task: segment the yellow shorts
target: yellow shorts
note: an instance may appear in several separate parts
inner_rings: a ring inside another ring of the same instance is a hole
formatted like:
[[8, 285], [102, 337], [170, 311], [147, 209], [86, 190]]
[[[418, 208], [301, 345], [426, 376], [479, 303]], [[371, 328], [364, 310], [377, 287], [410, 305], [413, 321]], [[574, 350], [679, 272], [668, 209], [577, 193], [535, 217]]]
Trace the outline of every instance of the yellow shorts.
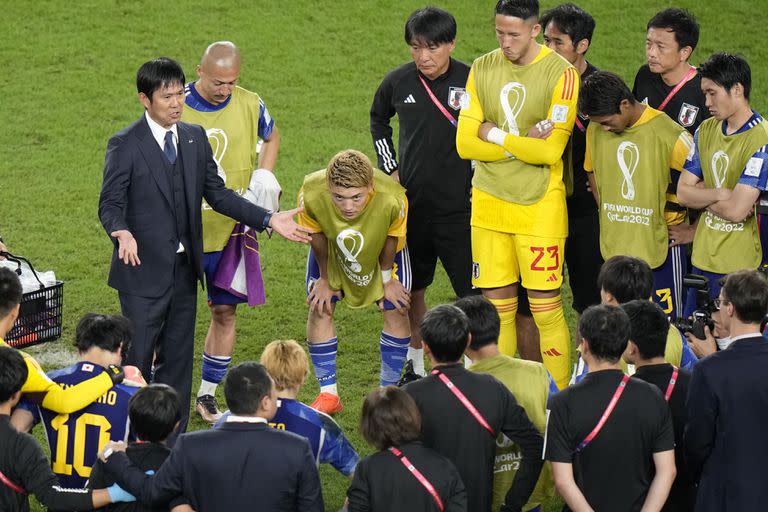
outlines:
[[472, 274], [472, 284], [478, 288], [495, 288], [517, 283], [522, 276], [522, 283], [526, 288], [534, 290], [557, 290], [562, 284], [565, 238], [549, 238], [500, 232], [472, 226], [471, 235], [473, 261]]

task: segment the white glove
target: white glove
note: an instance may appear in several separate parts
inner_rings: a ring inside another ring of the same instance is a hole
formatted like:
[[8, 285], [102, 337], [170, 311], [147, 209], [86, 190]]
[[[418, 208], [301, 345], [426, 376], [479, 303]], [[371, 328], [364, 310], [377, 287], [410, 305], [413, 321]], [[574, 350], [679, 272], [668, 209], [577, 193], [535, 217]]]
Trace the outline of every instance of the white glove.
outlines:
[[266, 169], [255, 169], [252, 174], [248, 188], [244, 195], [245, 199], [261, 207], [274, 212], [279, 211], [279, 202], [282, 190], [273, 172]]

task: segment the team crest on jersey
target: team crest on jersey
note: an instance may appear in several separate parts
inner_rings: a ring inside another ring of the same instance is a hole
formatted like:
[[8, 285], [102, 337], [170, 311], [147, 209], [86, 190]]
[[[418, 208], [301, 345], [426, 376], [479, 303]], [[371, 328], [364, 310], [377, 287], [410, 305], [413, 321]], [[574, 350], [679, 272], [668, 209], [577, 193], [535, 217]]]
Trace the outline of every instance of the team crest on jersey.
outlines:
[[694, 124], [697, 117], [699, 111], [699, 107], [694, 106], [684, 102], [681, 107], [679, 112], [678, 119], [679, 124], [684, 127], [688, 127]]
[[449, 88], [448, 102], [449, 106], [455, 110], [461, 109], [463, 104], [463, 98], [466, 93], [465, 88], [453, 87]]
[[86, 363], [81, 366], [81, 370], [85, 372], [92, 372], [94, 371], [94, 367], [92, 364]]

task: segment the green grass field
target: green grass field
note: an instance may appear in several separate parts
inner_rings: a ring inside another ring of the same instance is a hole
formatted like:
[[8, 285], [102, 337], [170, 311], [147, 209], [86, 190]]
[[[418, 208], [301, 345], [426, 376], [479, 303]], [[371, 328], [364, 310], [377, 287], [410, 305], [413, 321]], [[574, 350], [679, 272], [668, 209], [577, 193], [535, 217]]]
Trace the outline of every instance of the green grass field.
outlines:
[[[303, 175], [324, 166], [331, 155], [344, 148], [357, 148], [374, 157], [368, 126], [368, 112], [373, 93], [387, 71], [411, 58], [401, 36], [407, 14], [424, 3], [413, 1], [248, 2], [240, 0], [213, 4], [196, 0], [160, 3], [143, 0], [85, 0], [73, 2], [22, 0], [4, 3], [0, 34], [0, 63], [7, 77], [0, 82], [0, 112], [5, 128], [0, 140], [0, 230], [12, 252], [26, 256], [42, 269], [52, 268], [66, 283], [64, 335], [61, 340], [32, 351], [49, 367], [68, 365], [69, 347], [77, 320], [86, 312], [119, 312], [116, 292], [106, 285], [111, 246], [96, 216], [106, 142], [111, 135], [141, 115], [134, 84], [136, 68], [151, 58], [163, 55], [179, 60], [191, 80], [205, 45], [226, 38], [239, 45], [244, 59], [240, 84], [261, 94], [280, 128], [282, 143], [277, 172], [284, 191], [283, 208], [292, 208]], [[241, 308], [235, 362], [257, 359], [264, 344], [275, 338], [303, 339], [306, 316], [303, 282], [306, 248], [277, 239], [262, 241], [268, 304], [253, 310]], [[355, 312], [341, 306], [337, 313], [340, 390], [346, 409], [336, 417], [362, 455], [371, 452], [356, 430], [362, 396], [378, 383], [377, 339], [382, 319], [374, 308]], [[701, 41], [691, 60], [695, 65], [717, 50], [743, 53], [753, 66], [753, 107], [766, 111], [768, 69], [762, 66], [768, 56], [759, 28], [747, 22], [755, 17], [756, 2], [741, 0], [702, 2], [682, 0], [677, 3], [694, 11], [702, 27]], [[598, 25], [588, 59], [600, 68], [616, 71], [630, 83], [637, 68], [643, 63], [646, 20], [667, 4], [649, 0], [586, 0], [579, 3], [594, 15]], [[456, 57], [467, 62], [496, 47], [493, 29], [493, 0], [465, 1], [437, 2], [456, 16], [459, 26]], [[343, 502], [347, 482], [332, 470], [321, 469], [327, 510], [337, 510]], [[442, 273], [427, 296], [431, 305], [454, 299]], [[199, 295], [196, 345], [201, 348], [209, 320], [203, 293]], [[300, 397], [310, 401], [318, 389], [312, 378]], [[204, 423], [194, 419], [190, 428], [205, 428]], [[553, 7], [557, 2], [545, 1], [542, 8]], [[195, 381], [199, 378], [199, 349]]]

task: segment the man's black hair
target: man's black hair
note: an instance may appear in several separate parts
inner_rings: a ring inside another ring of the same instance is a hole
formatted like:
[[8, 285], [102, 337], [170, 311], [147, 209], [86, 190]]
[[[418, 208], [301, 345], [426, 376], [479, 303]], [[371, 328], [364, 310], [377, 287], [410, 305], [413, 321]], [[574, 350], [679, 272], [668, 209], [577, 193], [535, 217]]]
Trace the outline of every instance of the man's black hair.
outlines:
[[664, 356], [670, 323], [662, 309], [656, 304], [648, 300], [639, 299], [627, 302], [621, 306], [629, 318], [630, 324], [630, 339], [638, 348], [641, 358], [646, 360]]
[[596, 71], [585, 78], [579, 93], [578, 106], [581, 113], [588, 116], [608, 116], [620, 113], [620, 105], [623, 100], [627, 100], [631, 104], [635, 104], [636, 100], [625, 82], [617, 74], [607, 71]]
[[455, 40], [457, 31], [457, 25], [454, 16], [445, 10], [432, 6], [428, 6], [414, 11], [409, 17], [405, 25], [405, 42], [410, 45], [416, 43], [422, 43], [428, 45], [438, 45], [451, 42]]
[[272, 380], [262, 364], [254, 362], [245, 362], [232, 367], [228, 372], [225, 380], [224, 391], [226, 402], [233, 415], [255, 415], [263, 398], [270, 395], [273, 385]]
[[561, 32], [567, 34], [570, 38], [574, 46], [584, 39], [591, 43], [591, 41], [595, 27], [595, 20], [590, 14], [578, 6], [572, 3], [565, 3], [557, 6], [545, 12], [539, 21], [544, 31], [551, 22]]
[[28, 376], [28, 369], [23, 357], [16, 349], [9, 347], [0, 347], [0, 403], [4, 403], [11, 399], [12, 396], [21, 389]]
[[420, 326], [422, 337], [436, 361], [442, 363], [454, 363], [460, 360], [467, 346], [469, 332], [469, 321], [465, 313], [457, 307], [452, 305], [441, 305], [432, 309], [425, 314]]
[[747, 61], [740, 55], [736, 55], [724, 52], [714, 54], [699, 66], [698, 71], [702, 78], [706, 78], [721, 86], [728, 92], [737, 84], [741, 84], [744, 90], [744, 96], [748, 101], [751, 89], [751, 70]]
[[84, 353], [94, 346], [112, 353], [118, 352], [122, 343], [122, 354], [127, 354], [130, 348], [133, 333], [132, 324], [127, 318], [121, 315], [105, 315], [93, 313], [89, 313], [82, 317], [76, 328], [75, 339], [75, 345], [79, 352]]
[[183, 87], [186, 81], [184, 72], [179, 64], [175, 61], [166, 57], [161, 57], [144, 63], [138, 70], [136, 79], [137, 91], [146, 95], [150, 102], [152, 102], [154, 92], [161, 88], [179, 84]]
[[692, 13], [685, 9], [679, 8], [668, 8], [655, 14], [647, 24], [647, 30], [653, 28], [668, 29], [673, 33], [680, 49], [687, 46], [694, 50], [698, 43], [700, 31], [699, 25]]
[[158, 443], [164, 441], [173, 431], [176, 425], [180, 421], [181, 415], [178, 395], [173, 388], [165, 384], [154, 383], [138, 390], [129, 400], [128, 411], [132, 430], [139, 440]]
[[613, 363], [617, 362], [627, 347], [630, 331], [630, 322], [626, 313], [619, 307], [608, 305], [595, 305], [586, 309], [580, 318], [578, 329], [580, 336], [588, 342], [590, 351], [596, 358]]
[[514, 17], [526, 20], [539, 17], [539, 4], [538, 0], [499, 0], [496, 5], [495, 10], [495, 14], [500, 15]]
[[15, 272], [7, 268], [0, 268], [0, 321], [8, 316], [15, 307], [22, 301], [23, 291], [19, 278]]
[[[733, 305], [736, 317], [742, 322], [748, 324], [760, 324], [768, 312], [768, 281], [756, 270], [742, 270], [728, 275], [722, 290], [723, 299]], [[721, 310], [725, 307], [721, 304]]]
[[629, 256], [614, 256], [606, 261], [602, 266], [598, 275], [597, 284], [599, 288], [609, 293], [621, 304], [634, 300], [647, 300], [652, 296], [654, 283], [653, 273], [649, 265], [641, 259]]
[[461, 298], [455, 302], [455, 306], [462, 310], [466, 315], [469, 321], [469, 329], [472, 337], [470, 345], [470, 349], [477, 350], [490, 344], [498, 344], [498, 340], [500, 333], [500, 319], [496, 308], [485, 298], [481, 295], [474, 295]]

